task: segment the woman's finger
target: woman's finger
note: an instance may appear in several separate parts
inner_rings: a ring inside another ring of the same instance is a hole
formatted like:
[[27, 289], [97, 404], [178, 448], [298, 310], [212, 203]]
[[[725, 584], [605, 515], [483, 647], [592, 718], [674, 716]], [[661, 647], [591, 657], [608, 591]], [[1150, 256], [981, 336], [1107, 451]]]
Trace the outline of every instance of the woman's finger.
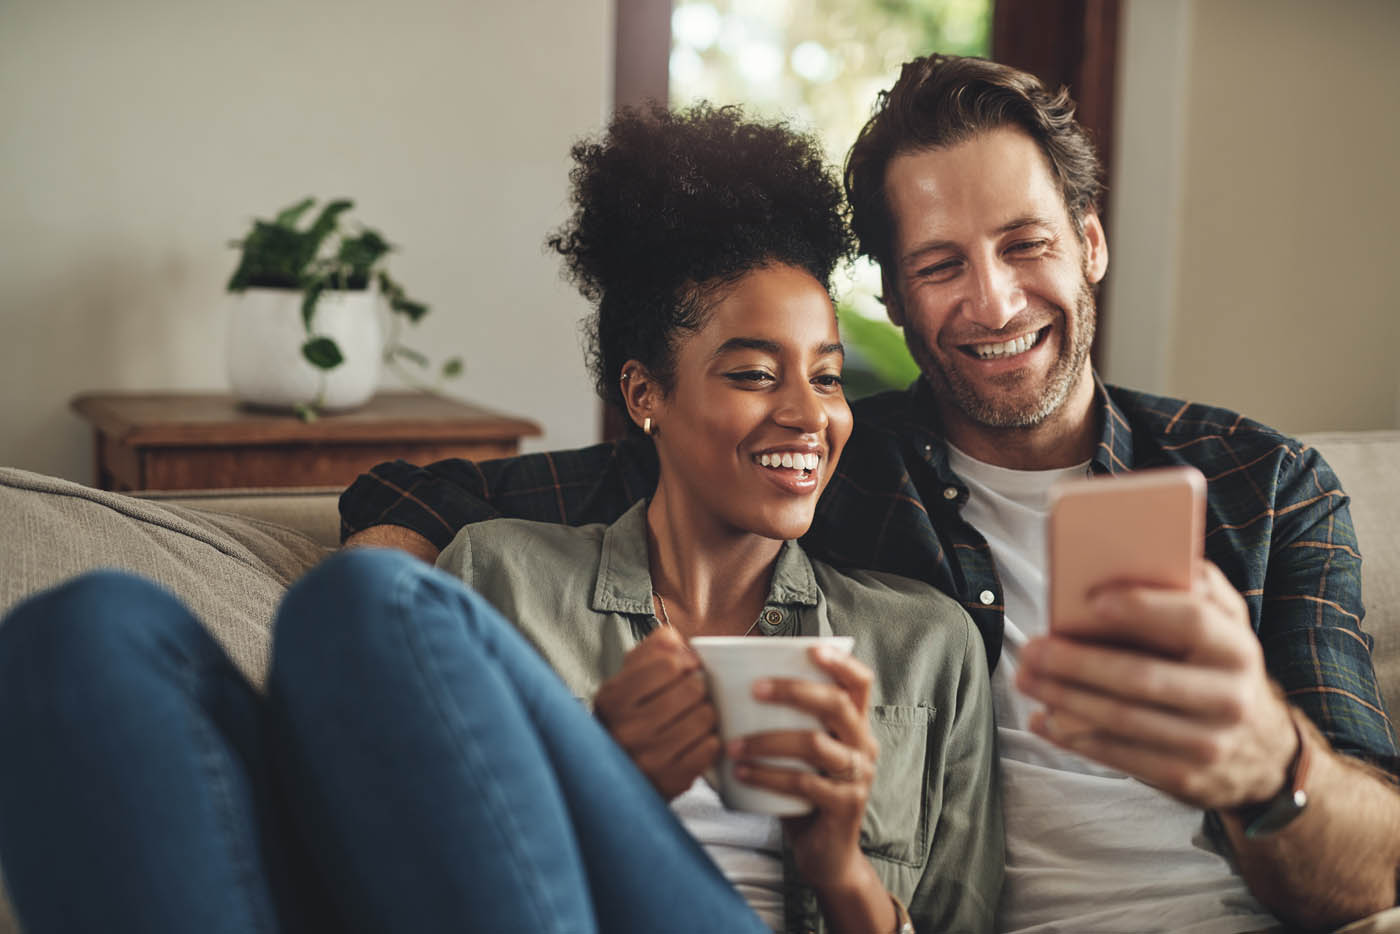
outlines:
[[817, 718], [824, 728], [844, 742], [866, 748], [869, 744], [869, 726], [864, 711], [857, 709], [855, 702], [847, 691], [838, 685], [802, 679], [771, 678], [758, 680], [754, 685], [754, 696], [764, 702], [784, 705], [806, 712]]
[[872, 670], [864, 663], [848, 653], [838, 651], [828, 646], [817, 645], [809, 650], [811, 659], [816, 666], [830, 677], [849, 694], [857, 709], [863, 712], [868, 709], [869, 698], [874, 675]]
[[849, 779], [855, 767], [871, 761], [855, 747], [848, 745], [825, 733], [807, 730], [788, 730], [757, 733], [729, 741], [725, 753], [737, 762], [761, 758], [780, 757], [799, 760], [826, 774], [843, 776]]

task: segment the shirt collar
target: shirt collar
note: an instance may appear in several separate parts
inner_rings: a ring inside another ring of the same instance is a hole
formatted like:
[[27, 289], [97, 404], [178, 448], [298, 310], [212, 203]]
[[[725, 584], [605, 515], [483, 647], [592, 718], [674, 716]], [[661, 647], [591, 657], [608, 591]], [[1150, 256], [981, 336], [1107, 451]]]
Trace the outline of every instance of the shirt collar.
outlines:
[[[646, 523], [647, 500], [640, 500], [604, 531], [596, 583], [590, 606], [594, 611], [649, 615], [653, 613], [652, 587], [647, 546]], [[809, 558], [795, 541], [785, 541], [779, 553], [765, 605], [792, 605], [815, 606], [818, 602], [818, 591], [814, 572]]]
[[[1091, 469], [1097, 474], [1115, 474], [1131, 471], [1134, 467], [1132, 428], [1099, 376], [1094, 372], [1095, 405], [1099, 427], [1099, 439], [1091, 460]], [[909, 415], [908, 438], [924, 456], [942, 482], [960, 484], [948, 462], [947, 446], [933, 391], [921, 377], [906, 392]]]

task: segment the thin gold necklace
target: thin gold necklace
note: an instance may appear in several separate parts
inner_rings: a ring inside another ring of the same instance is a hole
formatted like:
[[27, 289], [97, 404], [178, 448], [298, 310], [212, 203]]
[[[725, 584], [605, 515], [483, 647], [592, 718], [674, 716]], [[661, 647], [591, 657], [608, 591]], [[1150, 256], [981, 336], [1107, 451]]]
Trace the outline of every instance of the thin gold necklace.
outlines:
[[[660, 622], [669, 627], [675, 629], [674, 625], [670, 621], [666, 606], [663, 598], [658, 591], [653, 590], [652, 593], [656, 600], [660, 609]], [[741, 637], [745, 637], [751, 634], [757, 626], [761, 618], [761, 614], [742, 635]]]

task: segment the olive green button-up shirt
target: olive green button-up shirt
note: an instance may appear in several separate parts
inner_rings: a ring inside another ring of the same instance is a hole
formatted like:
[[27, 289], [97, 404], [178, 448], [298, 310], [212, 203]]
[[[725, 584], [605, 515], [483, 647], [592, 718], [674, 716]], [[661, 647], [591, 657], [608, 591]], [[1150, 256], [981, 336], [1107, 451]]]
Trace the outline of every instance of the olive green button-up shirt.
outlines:
[[[967, 612], [928, 584], [877, 572], [841, 572], [811, 559], [791, 540], [780, 550], [767, 599], [753, 630], [766, 636], [852, 635], [854, 655], [875, 671], [870, 714], [873, 734], [880, 747], [877, 771], [861, 830], [861, 847], [888, 890], [907, 905], [918, 931], [984, 931], [992, 928], [1003, 873], [1004, 841], [995, 774], [994, 728], [985, 653]], [[502, 518], [463, 527], [437, 563], [476, 589], [518, 627], [576, 695], [590, 704], [600, 685], [620, 668], [624, 655], [659, 624], [653, 615], [644, 500], [611, 525], [566, 526]], [[787, 855], [786, 931], [823, 931], [812, 892], [795, 877]]]

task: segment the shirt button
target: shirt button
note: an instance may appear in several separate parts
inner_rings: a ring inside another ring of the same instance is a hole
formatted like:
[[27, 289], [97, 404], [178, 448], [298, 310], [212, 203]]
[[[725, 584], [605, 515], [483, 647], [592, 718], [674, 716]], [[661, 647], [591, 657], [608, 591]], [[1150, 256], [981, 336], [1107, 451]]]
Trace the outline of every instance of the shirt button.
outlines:
[[995, 600], [995, 596], [993, 592], [989, 590], [985, 590], [980, 593], [979, 598], [980, 602], [984, 605], [991, 605]]
[[783, 615], [781, 611], [774, 609], [768, 609], [763, 614], [763, 621], [770, 625], [779, 625], [783, 620]]

